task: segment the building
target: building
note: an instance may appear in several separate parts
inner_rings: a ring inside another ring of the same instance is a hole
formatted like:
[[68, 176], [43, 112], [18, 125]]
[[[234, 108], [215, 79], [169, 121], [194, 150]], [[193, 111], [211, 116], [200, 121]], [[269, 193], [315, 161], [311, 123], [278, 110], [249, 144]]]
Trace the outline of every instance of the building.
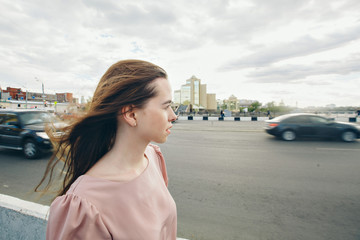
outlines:
[[54, 94], [49, 94], [33, 92], [27, 92], [27, 98], [28, 100], [42, 102], [42, 101], [55, 102], [56, 100], [56, 95]]
[[181, 104], [181, 90], [175, 90], [174, 93], [173, 98], [174, 98], [173, 102], [176, 104]]
[[74, 103], [73, 94], [71, 93], [56, 93], [57, 101], [57, 102], [61, 103], [63, 102], [67, 102]]
[[[194, 109], [215, 110], [216, 110], [216, 106], [217, 105], [212, 103], [214, 102], [216, 103], [216, 98], [215, 94], [207, 94], [206, 85], [207, 84], [201, 84], [201, 80], [197, 78], [193, 75], [190, 79], [186, 80], [186, 84], [182, 85], [181, 89], [177, 90], [174, 91], [174, 103], [176, 104], [180, 104], [189, 105], [191, 104]], [[211, 103], [210, 105], [207, 103]]]
[[239, 102], [237, 98], [233, 95], [231, 95], [228, 99], [224, 100], [224, 104], [226, 105], [226, 109], [230, 110], [231, 111], [235, 110], [239, 110]]
[[17, 88], [7, 87], [7, 89], [5, 90], [1, 90], [1, 99], [6, 100], [21, 100], [26, 99], [26, 93], [21, 91], [21, 88]]
[[66, 102], [73, 103], [77, 103], [77, 99], [73, 98], [73, 94], [71, 93], [60, 93], [52, 94], [22, 91], [21, 88], [16, 88], [8, 87], [4, 90], [0, 89], [0, 99], [4, 101], [7, 100], [32, 101], [39, 102], [56, 102], [54, 101], [61, 103]]
[[238, 111], [243, 108], [248, 108], [252, 103], [256, 102], [256, 100], [240, 99], [233, 95], [232, 95], [227, 99], [218, 99], [217, 102], [218, 110], [224, 110], [226, 109], [230, 111]]
[[211, 94], [207, 94], [207, 109], [210, 110], [217, 110], [217, 107], [216, 94], [212, 93]]

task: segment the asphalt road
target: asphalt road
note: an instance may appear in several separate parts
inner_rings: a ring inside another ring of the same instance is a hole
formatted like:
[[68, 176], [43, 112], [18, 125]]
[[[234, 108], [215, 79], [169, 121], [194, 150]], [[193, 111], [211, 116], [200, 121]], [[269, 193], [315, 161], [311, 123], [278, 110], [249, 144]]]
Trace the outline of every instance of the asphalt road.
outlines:
[[[272, 239], [276, 240], [301, 239], [326, 240], [337, 239], [360, 240], [360, 141], [353, 143], [345, 143], [336, 141], [302, 140], [291, 142], [282, 142], [263, 132], [263, 122], [203, 122], [182, 121], [175, 123], [167, 143], [160, 145], [167, 163], [169, 178], [169, 189], [177, 203], [178, 217], [178, 236], [192, 240], [201, 239], [211, 240], [242, 239]], [[4, 150], [0, 150], [0, 193], [10, 195], [48, 205], [52, 196], [41, 197], [30, 191], [40, 179], [45, 168], [48, 156], [38, 160], [25, 160], [19, 152]]]

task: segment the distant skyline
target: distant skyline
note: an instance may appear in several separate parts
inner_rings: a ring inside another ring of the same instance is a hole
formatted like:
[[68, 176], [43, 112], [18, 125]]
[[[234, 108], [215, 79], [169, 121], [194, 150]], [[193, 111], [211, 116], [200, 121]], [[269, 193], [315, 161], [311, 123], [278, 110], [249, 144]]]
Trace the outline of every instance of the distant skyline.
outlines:
[[64, 92], [72, 92], [78, 99], [91, 97], [100, 78], [110, 65], [122, 59], [140, 59], [150, 61], [164, 68], [168, 73], [173, 90], [179, 89], [186, 79], [194, 75], [207, 85], [207, 92], [216, 94], [217, 99], [226, 99], [233, 94], [240, 99], [257, 100], [264, 104], [273, 101], [277, 103], [283, 100], [286, 105], [303, 107], [310, 106], [325, 106], [332, 103], [338, 106], [360, 106], [360, 1], [354, 0], [301, 0], [289, 1], [273, 0], [265, 1], [255, 0], [167, 1], [163, 0], [151, 1], [110, 0], [110, 1], [77, 0], [66, 2], [58, 0], [50, 1], [39, 1], [1, 0], [0, 5], [2, 16], [0, 20], [0, 85], [3, 89], [9, 86], [40, 92], [42, 82], [47, 93]]

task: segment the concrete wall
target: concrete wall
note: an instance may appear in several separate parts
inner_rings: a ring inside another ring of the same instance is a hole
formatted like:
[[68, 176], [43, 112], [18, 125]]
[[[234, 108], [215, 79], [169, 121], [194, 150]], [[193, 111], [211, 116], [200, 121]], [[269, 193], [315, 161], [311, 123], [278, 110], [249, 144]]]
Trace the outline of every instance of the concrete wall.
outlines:
[[29, 240], [41, 240], [45, 239], [47, 216], [50, 207], [26, 201], [20, 199], [5, 195], [0, 194], [0, 239], [4, 239], [11, 240], [13, 239], [20, 240], [24, 239]]

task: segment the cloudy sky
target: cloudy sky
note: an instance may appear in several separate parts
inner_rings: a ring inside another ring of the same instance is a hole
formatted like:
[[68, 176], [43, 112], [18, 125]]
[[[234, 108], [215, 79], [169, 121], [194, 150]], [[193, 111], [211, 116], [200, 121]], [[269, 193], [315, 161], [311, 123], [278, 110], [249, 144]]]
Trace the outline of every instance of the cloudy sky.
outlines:
[[141, 59], [153, 62], [164, 68], [168, 73], [174, 91], [193, 75], [201, 79], [202, 83], [207, 84], [208, 93], [216, 93], [218, 99], [228, 98], [232, 94], [241, 99], [257, 100], [264, 104], [273, 101], [277, 103], [283, 100], [286, 105], [303, 107], [308, 106], [323, 106], [334, 103], [338, 106], [360, 106], [360, 0], [354, 0], [209, 0], [179, 0], [175, 1], [161, 0], [111, 0], [107, 1], [83, 0], [64, 0], [40, 1], [0, 0], [1, 17], [0, 22], [0, 85], [3, 89], [8, 86], [26, 88], [30, 91], [41, 91], [41, 81], [45, 86], [45, 91], [49, 93], [62, 92], [73, 92], [76, 97], [91, 96], [101, 76], [111, 64], [123, 59]]

